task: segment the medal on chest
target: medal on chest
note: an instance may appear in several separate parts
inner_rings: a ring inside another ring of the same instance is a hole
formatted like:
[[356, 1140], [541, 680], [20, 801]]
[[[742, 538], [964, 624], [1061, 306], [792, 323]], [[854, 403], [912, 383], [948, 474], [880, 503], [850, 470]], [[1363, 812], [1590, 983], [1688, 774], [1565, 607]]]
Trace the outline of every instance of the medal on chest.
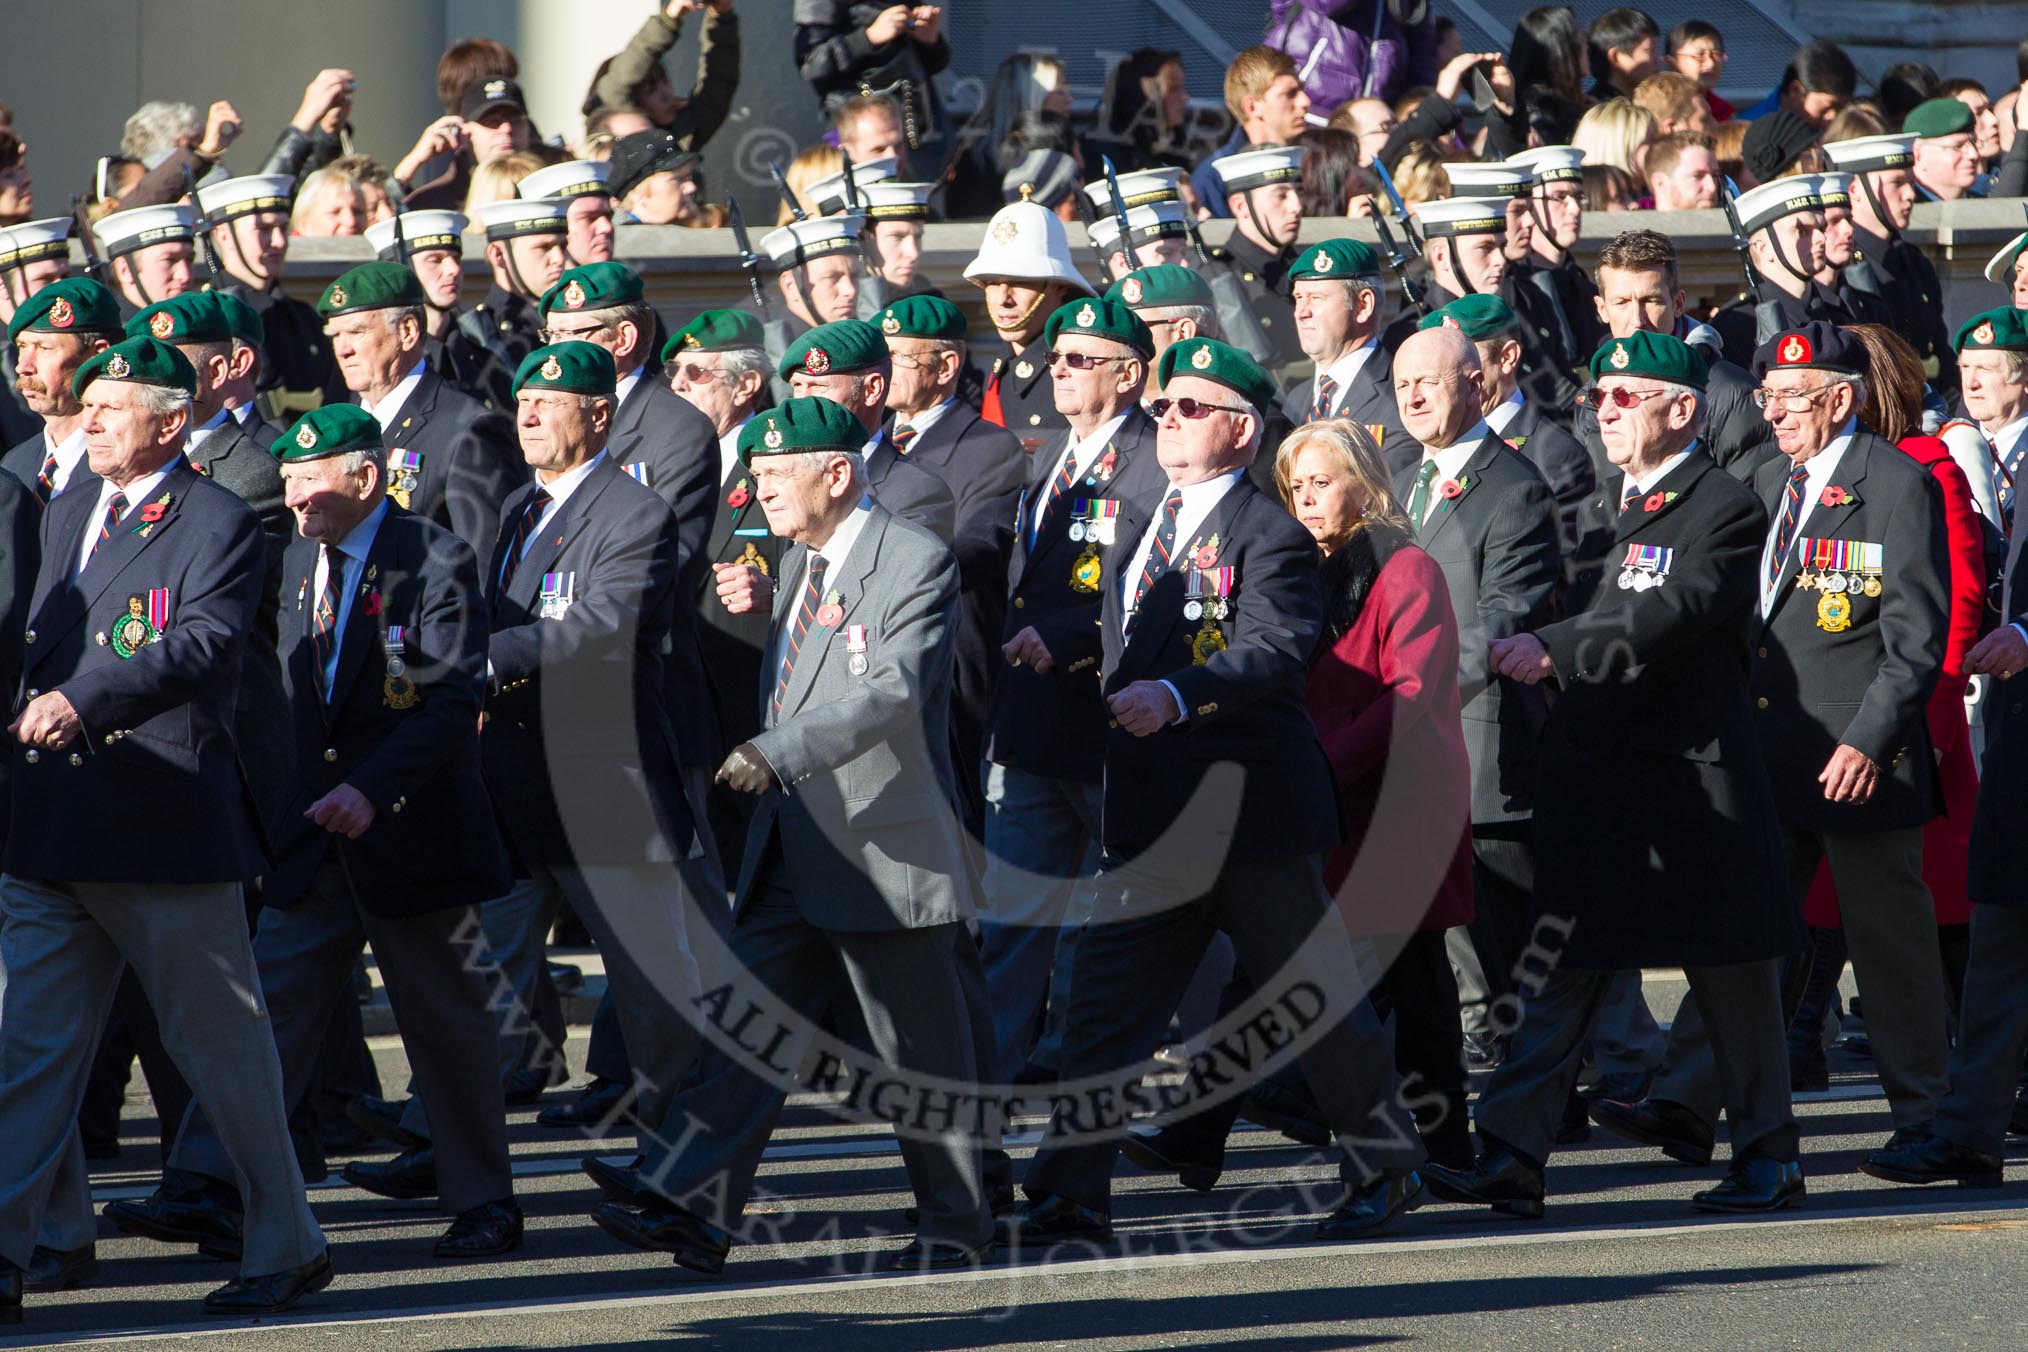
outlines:
[[848, 625], [845, 632], [848, 659], [848, 669], [853, 676], [862, 676], [867, 672], [869, 665], [867, 637], [866, 627], [862, 624]]
[[1074, 500], [1073, 519], [1068, 529], [1069, 537], [1085, 546], [1072, 565], [1070, 585], [1074, 591], [1086, 595], [1097, 593], [1102, 583], [1103, 568], [1099, 552], [1101, 548], [1111, 546], [1116, 538], [1117, 519], [1120, 506], [1119, 501], [1107, 499], [1087, 500]]
[[574, 601], [574, 571], [561, 571], [543, 574], [538, 601], [538, 615], [540, 619], [561, 620]]
[[736, 565], [755, 568], [765, 576], [771, 576], [768, 562], [759, 552], [754, 542], [748, 540], [745, 544], [744, 552], [734, 561]]
[[396, 447], [388, 452], [388, 495], [405, 510], [412, 510], [413, 497], [419, 487], [422, 459], [421, 454]]
[[123, 659], [131, 659], [144, 647], [160, 638], [168, 621], [169, 593], [167, 588], [151, 590], [145, 597], [137, 594], [127, 597], [127, 612], [114, 623], [111, 630], [110, 645], [115, 655]]
[[385, 664], [383, 699], [385, 706], [399, 711], [411, 710], [419, 704], [420, 698], [412, 679], [408, 676], [405, 655], [405, 626], [389, 625], [384, 633], [383, 644]]
[[1231, 595], [1236, 578], [1236, 567], [1227, 566], [1210, 568], [1191, 567], [1186, 577], [1186, 600], [1183, 611], [1186, 621], [1202, 623], [1191, 640], [1192, 664], [1204, 666], [1216, 653], [1226, 650], [1228, 643], [1221, 626], [1232, 615]]

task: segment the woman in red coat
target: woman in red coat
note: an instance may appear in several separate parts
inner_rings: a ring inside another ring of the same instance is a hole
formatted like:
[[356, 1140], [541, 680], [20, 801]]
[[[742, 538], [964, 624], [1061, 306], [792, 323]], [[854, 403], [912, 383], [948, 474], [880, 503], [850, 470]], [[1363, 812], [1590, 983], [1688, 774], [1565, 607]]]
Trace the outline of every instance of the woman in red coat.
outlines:
[[1469, 1158], [1457, 986], [1444, 949], [1443, 931], [1470, 922], [1473, 912], [1469, 766], [1461, 728], [1458, 680], [1459, 636], [1442, 572], [1414, 540], [1389, 485], [1385, 463], [1365, 427], [1346, 419], [1308, 424], [1283, 442], [1276, 459], [1276, 480], [1293, 514], [1312, 532], [1325, 556], [1319, 573], [1327, 624], [1308, 677], [1307, 704], [1337, 781], [1346, 843], [1327, 860], [1326, 881], [1352, 934], [1371, 937], [1388, 966], [1374, 993], [1377, 1007], [1395, 1013], [1397, 1069], [1406, 1077], [1415, 1073], [1447, 1106], [1416, 1113], [1433, 1158]]
[[[1942, 961], [1955, 1014], [1966, 959], [1970, 905], [1967, 895], [1967, 867], [1977, 776], [1964, 703], [1968, 680], [1963, 658], [1981, 636], [1986, 608], [1985, 529], [1974, 506], [1970, 483], [1942, 440], [1919, 433], [1924, 378], [1919, 358], [1903, 338], [1883, 325], [1864, 324], [1845, 327], [1869, 348], [1869, 376], [1860, 421], [1926, 467], [1942, 489], [1950, 560], [1950, 598], [1946, 647], [1938, 682], [1926, 709], [1930, 736], [1937, 758], [1945, 811], [1924, 828], [1923, 874], [1933, 899]], [[1798, 1088], [1827, 1088], [1820, 1034], [1824, 1008], [1844, 967], [1844, 949], [1836, 893], [1827, 869], [1820, 867], [1803, 910], [1817, 947], [1810, 983], [1789, 1038], [1792, 1072]]]

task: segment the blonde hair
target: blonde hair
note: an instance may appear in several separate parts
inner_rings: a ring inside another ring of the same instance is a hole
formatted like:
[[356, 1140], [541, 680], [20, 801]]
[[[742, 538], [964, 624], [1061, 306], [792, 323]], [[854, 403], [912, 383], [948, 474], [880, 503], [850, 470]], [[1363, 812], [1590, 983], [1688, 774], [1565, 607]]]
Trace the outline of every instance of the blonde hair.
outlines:
[[[814, 216], [819, 213], [806, 192], [810, 185], [842, 172], [844, 164], [843, 152], [837, 147], [821, 144], [802, 150], [784, 171], [784, 176], [797, 200], [807, 214]], [[786, 225], [795, 219], [787, 203], [783, 203], [778, 210], [776, 225]]]
[[1701, 85], [1695, 80], [1672, 70], [1663, 70], [1646, 78], [1637, 85], [1632, 96], [1633, 102], [1650, 114], [1657, 124], [1672, 123], [1677, 131], [1686, 129], [1685, 124], [1702, 113], [1709, 114]]
[[531, 152], [512, 153], [478, 165], [473, 172], [467, 198], [463, 210], [469, 219], [476, 219], [475, 208], [481, 205], [512, 199], [522, 178], [542, 167], [542, 160]]
[[1316, 445], [1335, 458], [1339, 468], [1350, 478], [1365, 503], [1364, 515], [1338, 539], [1323, 543], [1327, 552], [1336, 550], [1361, 529], [1375, 521], [1386, 521], [1408, 531], [1410, 527], [1404, 510], [1392, 490], [1385, 459], [1367, 427], [1351, 419], [1335, 418], [1308, 423], [1285, 438], [1275, 454], [1274, 479], [1283, 504], [1293, 511], [1292, 481], [1295, 458], [1304, 450]]
[[1399, 159], [1393, 171], [1396, 187], [1406, 205], [1451, 197], [1452, 191], [1441, 154], [1426, 142], [1416, 141]]
[[1645, 184], [1640, 152], [1655, 135], [1656, 123], [1652, 115], [1623, 95], [1601, 103], [1588, 110], [1579, 121], [1570, 144], [1584, 152], [1585, 163], [1611, 165], [1625, 171], [1638, 187]]
[[314, 170], [302, 180], [292, 207], [289, 231], [290, 235], [302, 235], [327, 189], [337, 187], [348, 190], [359, 199], [363, 227], [367, 206], [366, 195], [357, 177], [333, 163]]

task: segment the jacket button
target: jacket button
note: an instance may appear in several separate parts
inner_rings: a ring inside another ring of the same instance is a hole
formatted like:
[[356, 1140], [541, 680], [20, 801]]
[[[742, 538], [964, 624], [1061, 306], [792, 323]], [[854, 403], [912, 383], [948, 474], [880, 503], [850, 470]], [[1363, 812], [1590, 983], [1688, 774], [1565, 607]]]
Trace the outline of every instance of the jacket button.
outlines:
[[84, 763], [84, 759], [82, 755], [74, 752], [70, 755], [69, 760], [70, 764], [75, 767], [81, 767]]
[[104, 738], [104, 744], [109, 746], [115, 743], [117, 739], [117, 734], [113, 733], [108, 733]]
[[1758, 657], [1764, 659], [1768, 657], [1768, 650], [1764, 645], [1757, 650]]
[[31, 765], [39, 763], [39, 750], [30, 748], [25, 754], [25, 761]]
[[1017, 609], [1021, 608], [1025, 608], [1025, 598], [1016, 596], [1013, 603]]
[[327, 748], [323, 753], [323, 759], [327, 762], [335, 762], [338, 756], [335, 748]]
[[99, 646], [107, 646], [109, 641], [108, 636], [103, 630], [94, 635], [94, 641]]
[[31, 699], [36, 698], [40, 693], [38, 689], [34, 688], [29, 688], [26, 693], [27, 697]]
[[1034, 426], [1039, 425], [1040, 421], [1040, 414], [1029, 414], [1029, 425]]
[[27, 629], [24, 636], [26, 642], [31, 644], [37, 641], [37, 636], [36, 631], [32, 629]]
[[1769, 700], [1765, 697], [1759, 697], [1756, 701], [1756, 706], [1760, 709], [1764, 710], [1769, 708]]
[[403, 805], [401, 801], [397, 801], [390, 805], [390, 809], [391, 813], [398, 814], [402, 811]]

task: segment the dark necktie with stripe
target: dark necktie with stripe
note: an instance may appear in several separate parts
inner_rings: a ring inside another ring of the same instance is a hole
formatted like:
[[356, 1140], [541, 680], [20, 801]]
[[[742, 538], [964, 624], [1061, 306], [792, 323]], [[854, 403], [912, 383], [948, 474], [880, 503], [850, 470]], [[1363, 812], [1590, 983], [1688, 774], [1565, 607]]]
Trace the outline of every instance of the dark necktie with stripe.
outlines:
[[116, 492], [109, 501], [92, 549], [93, 556], [108, 541], [119, 527], [127, 509], [127, 501], [123, 493]]
[[1806, 464], [1798, 464], [1792, 470], [1788, 478], [1775, 536], [1774, 546], [1768, 561], [1766, 584], [1771, 587], [1779, 581], [1790, 546], [1793, 542], [1802, 507], [1804, 490], [1808, 476]]
[[498, 591], [504, 594], [519, 568], [523, 554], [551, 500], [547, 491], [538, 488], [517, 522], [503, 566]]
[[1329, 375], [1319, 374], [1316, 380], [1316, 388], [1312, 414], [1312, 421], [1327, 419], [1331, 416], [1337, 390], [1337, 382]]
[[342, 572], [343, 556], [327, 544], [320, 544], [320, 564], [324, 577], [312, 614], [312, 637], [318, 665], [317, 676], [320, 690], [328, 701], [329, 693], [327, 672], [331, 670], [331, 659], [338, 643], [337, 616]]
[[779, 675], [771, 703], [771, 719], [778, 723], [792, 673], [803, 641], [810, 629], [816, 625], [816, 617], [823, 605], [822, 588], [828, 561], [821, 555], [812, 554], [810, 561], [807, 582], [797, 609], [790, 618], [786, 640], [783, 644]]
[[1135, 587], [1125, 629], [1130, 632], [1136, 620], [1142, 602], [1157, 580], [1169, 570], [1175, 547], [1178, 519], [1182, 502], [1181, 490], [1172, 488], [1164, 502], [1155, 539], [1142, 573]]
[[1034, 516], [1030, 531], [1030, 546], [1053, 514], [1063, 496], [1071, 489], [1076, 480], [1074, 447], [1067, 447], [1064, 453], [1062, 467], [1052, 480], [1044, 500]]
[[1620, 502], [1620, 509], [1622, 513], [1628, 510], [1639, 495], [1638, 486], [1629, 478], [1625, 483]]
[[909, 425], [901, 425], [894, 428], [891, 439], [897, 452], [903, 456], [907, 455], [910, 445], [917, 435], [917, 429]]
[[46, 505], [55, 492], [55, 478], [60, 464], [55, 453], [52, 449], [47, 453], [35, 480], [34, 489], [38, 500]]

